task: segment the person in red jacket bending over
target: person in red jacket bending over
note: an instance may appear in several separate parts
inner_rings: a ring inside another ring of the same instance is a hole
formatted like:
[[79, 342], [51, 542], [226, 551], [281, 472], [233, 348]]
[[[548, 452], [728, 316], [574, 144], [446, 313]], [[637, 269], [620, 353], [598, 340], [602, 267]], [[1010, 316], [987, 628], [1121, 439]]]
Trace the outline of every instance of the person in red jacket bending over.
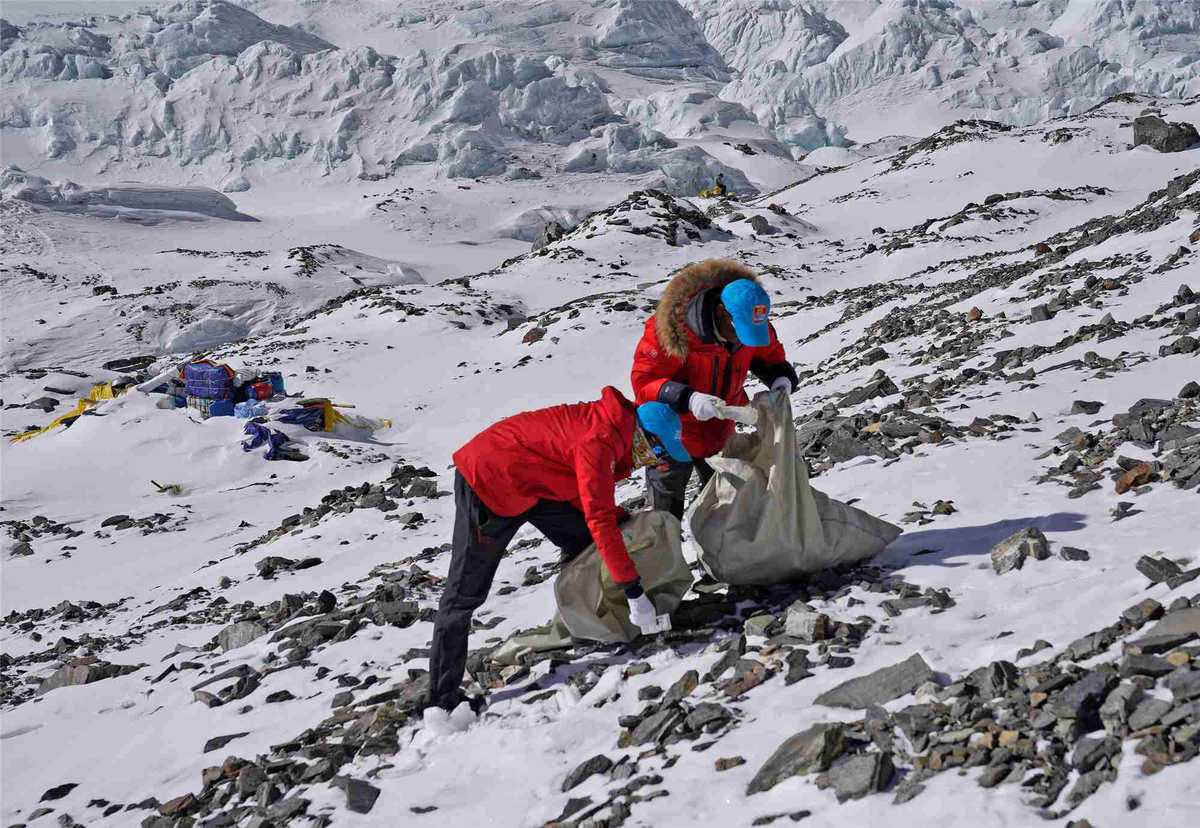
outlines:
[[752, 270], [732, 260], [708, 260], [684, 266], [669, 282], [636, 348], [631, 378], [637, 402], [662, 401], [682, 416], [684, 446], [693, 459], [646, 469], [647, 493], [651, 508], [668, 511], [682, 519], [686, 486], [695, 467], [702, 486], [714, 473], [704, 459], [720, 452], [736, 428], [733, 422], [721, 419], [716, 407], [721, 401], [738, 407], [749, 402], [743, 386], [749, 371], [773, 391], [784, 390], [790, 395], [798, 385], [797, 376], [769, 321], [770, 299]]
[[594, 542], [614, 582], [622, 586], [629, 601], [631, 621], [644, 630], [655, 627], [656, 609], [641, 588], [638, 572], [625, 547], [619, 525], [628, 515], [614, 503], [615, 482], [628, 478], [635, 468], [667, 462], [688, 462], [689, 456], [682, 445], [680, 417], [668, 406], [657, 402], [636, 406], [613, 387], [605, 387], [598, 401], [557, 406], [518, 414], [495, 423], [454, 453], [456, 510], [450, 566], [435, 622], [430, 659], [431, 703], [449, 711], [464, 699], [460, 687], [464, 675], [472, 613], [487, 599], [503, 551], [523, 524], [531, 523], [562, 551], [564, 560], [572, 559]]

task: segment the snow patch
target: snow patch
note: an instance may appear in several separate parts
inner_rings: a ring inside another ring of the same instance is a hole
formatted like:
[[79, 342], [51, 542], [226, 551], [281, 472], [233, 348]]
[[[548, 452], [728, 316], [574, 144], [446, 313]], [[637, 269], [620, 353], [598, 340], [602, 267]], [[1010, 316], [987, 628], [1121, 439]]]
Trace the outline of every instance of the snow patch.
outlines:
[[99, 217], [116, 218], [150, 224], [171, 218], [190, 219], [204, 217], [238, 221], [257, 221], [253, 217], [239, 212], [231, 199], [212, 189], [201, 187], [173, 187], [136, 184], [123, 184], [90, 188], [68, 181], [53, 182], [13, 167], [7, 167], [0, 171], [0, 190], [5, 196], [58, 211], [80, 213]]

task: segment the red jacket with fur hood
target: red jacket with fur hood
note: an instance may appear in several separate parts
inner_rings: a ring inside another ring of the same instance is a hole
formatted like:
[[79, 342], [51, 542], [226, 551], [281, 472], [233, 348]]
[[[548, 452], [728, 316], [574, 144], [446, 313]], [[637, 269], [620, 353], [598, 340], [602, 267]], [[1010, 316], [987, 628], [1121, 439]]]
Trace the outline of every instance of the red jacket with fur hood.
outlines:
[[539, 500], [566, 501], [582, 511], [599, 554], [615, 582], [623, 584], [638, 580], [637, 569], [628, 555], [618, 523], [627, 515], [615, 502], [615, 483], [629, 477], [632, 471], [633, 437], [636, 419], [634, 406], [614, 387], [605, 387], [599, 400], [523, 412], [498, 422], [476, 436], [454, 454], [453, 460], [460, 473], [492, 514], [513, 517], [530, 510]]
[[734, 422], [720, 419], [699, 422], [689, 413], [688, 400], [693, 391], [718, 396], [731, 405], [744, 405], [749, 401], [743, 387], [748, 373], [752, 372], [768, 386], [779, 376], [790, 377], [794, 389], [799, 381], [772, 326], [770, 344], [761, 347], [743, 346], [728, 347], [716, 339], [712, 314], [720, 289], [736, 279], [758, 279], [754, 271], [733, 260], [709, 260], [686, 265], [671, 279], [658, 304], [656, 312], [647, 322], [635, 352], [631, 380], [637, 402], [660, 401], [668, 404], [680, 414], [683, 426], [683, 444], [695, 459], [718, 454], [735, 430]]

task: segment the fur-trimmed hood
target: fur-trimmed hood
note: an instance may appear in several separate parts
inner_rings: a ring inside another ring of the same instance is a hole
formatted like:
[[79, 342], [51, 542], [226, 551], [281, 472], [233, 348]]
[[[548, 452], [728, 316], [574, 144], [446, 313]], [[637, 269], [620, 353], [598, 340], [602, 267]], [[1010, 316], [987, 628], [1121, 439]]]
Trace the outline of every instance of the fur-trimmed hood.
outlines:
[[670, 355], [678, 359], [686, 359], [689, 349], [689, 342], [686, 319], [689, 304], [696, 295], [709, 289], [723, 287], [730, 282], [740, 279], [759, 281], [756, 273], [748, 267], [736, 261], [728, 259], [711, 259], [692, 263], [680, 269], [671, 279], [658, 303], [656, 311], [655, 332], [660, 346]]

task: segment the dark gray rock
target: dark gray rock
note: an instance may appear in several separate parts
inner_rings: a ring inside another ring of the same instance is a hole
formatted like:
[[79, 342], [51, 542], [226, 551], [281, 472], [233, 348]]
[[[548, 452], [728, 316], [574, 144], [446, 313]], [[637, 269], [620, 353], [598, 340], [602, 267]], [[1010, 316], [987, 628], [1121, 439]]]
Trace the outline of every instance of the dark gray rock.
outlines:
[[993, 788], [1005, 781], [1013, 774], [1013, 768], [1010, 764], [1001, 763], [989, 766], [982, 772], [977, 781], [980, 786], [984, 788]]
[[396, 508], [396, 503], [388, 498], [381, 490], [377, 492], [370, 492], [360, 497], [357, 504], [358, 508], [367, 509], [371, 508], [378, 509], [382, 511], [388, 511]]
[[898, 394], [899, 390], [892, 380], [880, 369], [872, 377], [868, 383], [851, 391], [838, 400], [837, 404], [839, 408], [853, 406], [874, 398]]
[[416, 601], [374, 601], [367, 605], [366, 614], [374, 623], [380, 626], [391, 626], [404, 627], [411, 626], [419, 616], [420, 608]]
[[822, 705], [855, 709], [864, 709], [885, 703], [915, 691], [923, 682], [935, 680], [936, 675], [919, 654], [914, 654], [907, 659], [899, 663], [847, 681], [819, 695], [814, 702]]
[[1086, 550], [1069, 546], [1062, 546], [1059, 551], [1059, 555], [1061, 559], [1069, 561], [1086, 561], [1090, 560], [1090, 553]]
[[98, 660], [93, 657], [88, 657], [71, 662], [61, 667], [40, 683], [36, 691], [36, 695], [41, 695], [62, 687], [89, 684], [94, 682], [124, 675], [141, 669], [144, 665], [120, 665]]
[[217, 642], [223, 652], [239, 648], [265, 635], [268, 631], [265, 627], [255, 621], [242, 621], [227, 626], [220, 631], [217, 636]]
[[68, 795], [72, 790], [78, 786], [78, 783], [64, 783], [46, 790], [40, 798], [39, 802], [53, 801], [61, 799]]
[[581, 797], [579, 798], [569, 798], [563, 810], [554, 822], [557, 823], [564, 823], [574, 814], [593, 803], [591, 797]]
[[809, 668], [813, 665], [809, 663], [807, 651], [801, 650], [794, 650], [787, 655], [785, 660], [788, 668], [785, 678], [785, 685], [789, 686], [813, 675]]
[[1170, 635], [1190, 635], [1194, 637], [1200, 637], [1200, 605], [1170, 611], [1151, 628], [1147, 632], [1147, 636]]
[[[278, 556], [267, 556], [254, 563], [259, 576], [265, 579], [271, 579], [278, 571], [290, 571], [296, 567], [296, 561], [289, 558]], [[285, 524], [290, 518], [285, 518]]]
[[1165, 659], [1155, 655], [1143, 654], [1127, 654], [1121, 660], [1119, 666], [1119, 672], [1122, 677], [1130, 677], [1138, 675], [1156, 677], [1167, 675], [1176, 668]]
[[306, 812], [308, 807], [312, 803], [308, 799], [298, 796], [292, 796], [281, 800], [270, 806], [267, 811], [267, 818], [280, 824], [286, 824], [290, 820]]
[[380, 789], [364, 781], [345, 776], [335, 776], [332, 781], [333, 786], [343, 790], [346, 795], [346, 807], [351, 811], [357, 813], [370, 813], [380, 793]]
[[156, 361], [158, 357], [154, 355], [144, 355], [125, 358], [121, 358], [108, 361], [102, 364], [102, 369], [118, 372], [137, 371], [148, 367]]
[[1136, 569], [1155, 584], [1167, 581], [1181, 574], [1182, 570], [1179, 566], [1169, 559], [1158, 557], [1152, 557], [1144, 554], [1135, 564]]
[[806, 642], [811, 643], [829, 638], [832, 625], [828, 616], [810, 609], [800, 601], [789, 607], [785, 619], [785, 633]]
[[689, 731], [697, 732], [711, 725], [721, 724], [733, 717], [731, 712], [719, 704], [711, 702], [701, 702], [686, 717], [685, 724]]
[[1017, 569], [1021, 569], [1027, 557], [1031, 557], [1037, 560], [1043, 560], [1049, 557], [1049, 550], [1047, 541], [1041, 530], [1035, 527], [1030, 527], [1018, 531], [994, 546], [990, 553], [992, 567], [998, 575]]
[[790, 737], [781, 744], [754, 776], [747, 789], [747, 796], [769, 790], [784, 779], [797, 775], [827, 770], [835, 759], [842, 753], [844, 745], [844, 724], [835, 722], [831, 723], [819, 723]]
[[1106, 781], [1110, 779], [1110, 772], [1093, 770], [1080, 775], [1075, 785], [1067, 795], [1067, 802], [1072, 806], [1077, 805], [1096, 791]]
[[427, 498], [434, 497], [438, 494], [437, 481], [433, 479], [425, 478], [418, 478], [413, 480], [405, 494], [407, 498], [415, 498], [422, 497]]
[[1093, 401], [1075, 400], [1070, 411], [1071, 414], [1080, 414], [1095, 415], [1102, 409], [1104, 404], [1098, 401]]
[[684, 718], [683, 712], [673, 707], [668, 707], [653, 714], [640, 722], [633, 732], [631, 737], [634, 744], [644, 744], [661, 740], [677, 724]]
[[1155, 654], [1166, 653], [1194, 639], [1195, 635], [1188, 633], [1179, 633], [1175, 634], [1151, 634], [1138, 639], [1128, 645], [1131, 652], [1135, 651], [1144, 654]]
[[1130, 730], [1135, 732], [1153, 726], [1172, 708], [1173, 702], [1152, 698], [1147, 698], [1141, 702], [1129, 716], [1128, 723]]
[[869, 794], [884, 790], [890, 783], [894, 774], [894, 767], [890, 753], [868, 753], [854, 756], [832, 767], [825, 776], [826, 786], [833, 787], [839, 803], [861, 798]]
[[1173, 590], [1200, 577], [1200, 567], [1197, 567], [1181, 572], [1177, 575], [1168, 579], [1167, 584], [1168, 589]]
[[1200, 141], [1200, 135], [1192, 124], [1184, 122], [1168, 122], [1158, 115], [1143, 115], [1133, 120], [1133, 146], [1148, 145], [1161, 152], [1179, 152], [1189, 148]]
[[1099, 714], [1106, 730], [1111, 733], [1119, 731], [1121, 727], [1127, 723], [1129, 717], [1145, 697], [1144, 692], [1139, 684], [1131, 683], [1123, 683], [1115, 688], [1108, 696], [1099, 709]]
[[747, 692], [767, 680], [771, 675], [766, 665], [754, 659], [742, 659], [735, 665], [734, 674], [729, 682], [723, 684], [721, 688], [723, 693], [729, 697], [737, 697]]
[[1176, 671], [1166, 679], [1165, 684], [1172, 693], [1175, 702], [1181, 702], [1200, 698], [1200, 670], [1181, 670]]
[[221, 748], [235, 740], [248, 735], [248, 732], [242, 732], [210, 738], [205, 744], [202, 752], [207, 753]]
[[1192, 353], [1200, 349], [1200, 341], [1189, 335], [1183, 335], [1169, 345], [1160, 347], [1160, 355], [1177, 354], [1187, 354]]
[[968, 677], [969, 683], [975, 687], [981, 700], [989, 700], [1004, 695], [1007, 691], [1017, 686], [1019, 671], [1012, 663], [1005, 661], [995, 661], [972, 672]]
[[910, 801], [918, 796], [925, 791], [926, 786], [917, 780], [913, 775], [905, 777], [896, 787], [895, 792], [892, 802], [893, 805], [899, 805]]
[[753, 616], [747, 619], [743, 626], [743, 632], [747, 635], [766, 636], [770, 627], [776, 620], [775, 616], [768, 613]]
[[689, 696], [699, 683], [699, 676], [697, 670], [689, 670], [674, 683], [666, 692], [663, 699], [663, 705], [671, 705], [676, 703]]
[[260, 786], [268, 780], [267, 774], [259, 765], [249, 764], [239, 769], [235, 784], [238, 792], [244, 799], [253, 796]]
[[1121, 740], [1112, 736], [1096, 737], [1083, 738], [1078, 742], [1072, 756], [1072, 766], [1081, 772], [1091, 771], [1103, 760], [1110, 759], [1121, 754]]
[[1030, 321], [1034, 323], [1047, 321], [1053, 318], [1055, 314], [1047, 304], [1040, 304], [1032, 308], [1030, 312]]
[[393, 516], [388, 516], [403, 526], [414, 526], [420, 523], [424, 520], [423, 513], [416, 511], [412, 511]]
[[613, 761], [601, 753], [585, 761], [569, 773], [562, 783], [561, 790], [566, 792], [576, 787], [595, 774], [607, 773], [613, 766]]
[[532, 251], [537, 251], [563, 238], [567, 231], [559, 222], [552, 220], [546, 223], [538, 237], [533, 243], [532, 247]]
[[759, 235], [769, 235], [776, 232], [765, 217], [759, 214], [750, 217], [748, 221], [753, 231]]
[[1098, 709], [1118, 681], [1116, 674], [1107, 670], [1095, 670], [1090, 672], [1081, 679], [1051, 698], [1046, 708], [1058, 718], [1081, 721], [1085, 726], [1098, 722]]
[[[1179, 728], [1178, 732], [1172, 733], [1172, 738], [1181, 743], [1186, 743], [1190, 740], [1200, 737], [1200, 701], [1175, 704], [1161, 719], [1160, 723], [1164, 728], [1171, 729]], [[1178, 727], [1188, 721], [1194, 723], [1186, 728]]]
[[825, 439], [823, 446], [831, 462], [835, 463], [844, 462], [858, 457], [871, 456], [874, 451], [864, 442], [855, 438], [839, 434], [834, 434]]

